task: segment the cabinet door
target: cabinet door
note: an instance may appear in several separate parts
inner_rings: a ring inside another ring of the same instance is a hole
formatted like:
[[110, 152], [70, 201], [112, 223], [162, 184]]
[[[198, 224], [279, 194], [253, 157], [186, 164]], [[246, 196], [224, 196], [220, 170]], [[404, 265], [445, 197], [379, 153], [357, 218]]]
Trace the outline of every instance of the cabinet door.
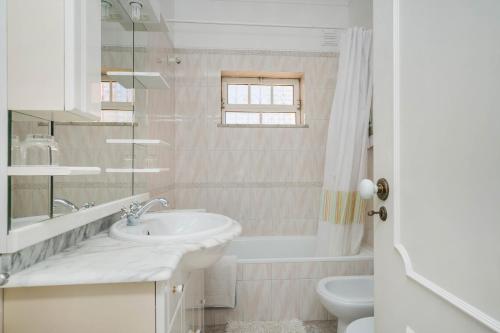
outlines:
[[7, 40], [8, 64], [8, 110], [64, 110], [64, 65], [65, 59], [64, 46], [64, 31], [65, 25], [64, 16], [65, 10], [64, 1], [50, 0], [45, 1], [33, 0], [8, 0], [7, 5], [7, 30], [8, 36]]
[[8, 333], [147, 333], [155, 333], [155, 284], [150, 282], [142, 283], [128, 283], [40, 287], [10, 288], [4, 289], [3, 308], [3, 332]]
[[203, 270], [198, 270], [190, 273], [189, 279], [187, 285], [185, 297], [185, 324], [186, 326], [185, 333], [200, 333], [203, 328], [203, 316], [204, 300], [203, 302], [204, 295], [203, 291], [204, 285], [203, 274]]
[[99, 118], [101, 106], [100, 101], [101, 61], [101, 27], [100, 0], [65, 0], [65, 94], [65, 110], [78, 113], [81, 112], [85, 114]]
[[193, 274], [191, 272], [186, 283], [186, 288], [184, 296], [184, 301], [183, 308], [185, 315], [184, 320], [184, 324], [185, 328], [184, 333], [194, 333], [195, 329], [196, 322], [195, 317], [195, 305], [196, 299], [195, 301], [196, 296], [194, 292]]
[[183, 299], [182, 297], [180, 301], [181, 303], [181, 307], [179, 307], [173, 318], [173, 321], [171, 326], [170, 327], [169, 333], [184, 333], [185, 329], [184, 323], [185, 319], [183, 308]]
[[197, 288], [197, 300], [198, 304], [197, 315], [197, 330], [195, 330], [195, 333], [200, 333], [204, 331], [204, 307], [205, 303], [204, 294], [204, 270], [200, 270], [196, 272], [197, 280], [196, 279], [197, 283], [196, 282]]
[[167, 285], [167, 290], [166, 288], [165, 293], [167, 300], [167, 314], [171, 323], [173, 318], [175, 313], [178, 309], [182, 310], [180, 303], [182, 301], [183, 295], [187, 292], [186, 283], [188, 275], [181, 271], [176, 271], [168, 282]]
[[9, 0], [7, 4], [8, 14], [8, 109], [50, 120], [68, 121], [79, 120], [100, 120], [100, 79], [101, 37], [100, 0]]

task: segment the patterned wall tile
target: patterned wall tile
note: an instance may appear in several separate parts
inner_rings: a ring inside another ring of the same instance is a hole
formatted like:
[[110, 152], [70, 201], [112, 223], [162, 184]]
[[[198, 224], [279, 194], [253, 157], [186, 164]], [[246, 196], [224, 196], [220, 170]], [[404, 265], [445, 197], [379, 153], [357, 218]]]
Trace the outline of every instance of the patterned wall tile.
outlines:
[[207, 133], [206, 124], [203, 119], [189, 118], [185, 118], [180, 120], [176, 123], [175, 136], [175, 141], [176, 149], [202, 149], [206, 150], [208, 146], [207, 143]]
[[[316, 292], [317, 283], [324, 277], [338, 275], [354, 275], [373, 274], [373, 260], [365, 260], [361, 261], [337, 261], [282, 263], [260, 264], [238, 264], [237, 299], [237, 305], [235, 309], [216, 310], [210, 309], [206, 311], [209, 324], [224, 324], [230, 320], [283, 320], [293, 318], [304, 320], [330, 320], [335, 319], [322, 305]], [[270, 310], [270, 314], [264, 314], [265, 310]]]
[[[176, 119], [176, 146], [175, 167], [176, 182], [196, 184], [206, 183], [216, 185], [209, 189], [205, 206], [208, 210], [228, 214], [234, 218], [239, 218], [244, 226], [244, 235], [313, 234], [316, 229], [315, 222], [318, 212], [318, 186], [311, 186], [309, 190], [290, 187], [289, 182], [322, 182], [326, 131], [336, 75], [337, 57], [309, 54], [277, 53], [261, 54], [241, 51], [227, 52], [195, 50], [180, 50], [179, 55], [184, 60], [176, 69]], [[305, 92], [305, 111], [310, 128], [227, 128], [217, 127], [220, 117], [220, 75], [223, 70], [239, 70], [304, 72]], [[272, 187], [271, 191], [228, 191], [225, 186], [258, 188], [258, 184], [282, 184]], [[177, 204], [185, 208], [190, 200], [186, 197], [187, 203], [183, 203], [183, 196], [177, 195]], [[187, 149], [193, 149], [198, 158], [188, 156]], [[315, 99], [314, 103], [307, 98]], [[183, 123], [190, 118], [191, 122]]]
[[208, 189], [208, 196], [207, 207], [208, 211], [226, 215], [236, 220], [240, 220], [248, 216], [248, 212], [251, 208], [248, 203], [249, 201], [249, 191], [245, 188], [218, 188], [216, 189]]
[[271, 320], [272, 316], [272, 291], [271, 280], [261, 280], [259, 281], [242, 281], [238, 282], [239, 296], [239, 303], [237, 307], [244, 309], [242, 316], [242, 320], [246, 321], [259, 320]]
[[175, 81], [176, 87], [187, 86], [206, 86], [207, 82], [207, 60], [205, 55], [199, 54], [195, 54], [193, 53], [185, 54], [180, 53], [175, 55], [179, 56], [183, 61], [175, 67]]
[[273, 234], [274, 229], [274, 221], [268, 218], [252, 219], [248, 219], [244, 217], [237, 221], [242, 225], [242, 236], [252, 236], [269, 235]]
[[361, 275], [373, 275], [373, 267], [372, 260], [367, 260], [365, 261], [352, 261], [336, 262], [332, 262], [328, 264], [328, 276], [338, 276]]
[[185, 117], [196, 118], [204, 116], [207, 106], [207, 87], [203, 86], [180, 86], [176, 87], [175, 94], [175, 111], [176, 117], [187, 118]]
[[208, 176], [211, 181], [218, 183], [241, 183], [245, 181], [245, 179], [250, 171], [250, 152], [243, 150], [210, 150], [208, 153], [208, 160], [204, 161], [209, 164], [208, 171]]
[[298, 264], [296, 263], [272, 263], [272, 279], [275, 280], [282, 280], [297, 279], [298, 273]]
[[271, 279], [272, 273], [271, 264], [244, 264], [242, 265], [243, 273], [242, 280], [267, 280]]
[[273, 218], [273, 214], [276, 204], [276, 198], [275, 194], [276, 190], [273, 188], [249, 188], [249, 204], [251, 208], [248, 211], [248, 217], [254, 219], [267, 219], [269, 220]]
[[197, 183], [206, 182], [208, 178], [207, 161], [208, 156], [207, 151], [202, 149], [196, 150], [177, 150], [175, 158], [176, 158], [176, 162], [175, 179], [176, 183]]
[[302, 279], [308, 279], [315, 278], [320, 279], [329, 276], [328, 267], [328, 262], [314, 262], [305, 262], [297, 264], [297, 278]]
[[300, 290], [300, 280], [272, 280], [272, 320], [282, 320], [299, 318], [300, 314], [300, 303], [302, 302]]
[[193, 188], [191, 189], [176, 189], [175, 193], [176, 209], [205, 209], [207, 200], [208, 190], [201, 188]]
[[301, 292], [300, 297], [301, 302], [300, 307], [300, 318], [303, 320], [327, 320], [327, 312], [320, 302], [319, 298], [316, 292], [316, 286], [320, 279], [300, 279], [300, 288]]

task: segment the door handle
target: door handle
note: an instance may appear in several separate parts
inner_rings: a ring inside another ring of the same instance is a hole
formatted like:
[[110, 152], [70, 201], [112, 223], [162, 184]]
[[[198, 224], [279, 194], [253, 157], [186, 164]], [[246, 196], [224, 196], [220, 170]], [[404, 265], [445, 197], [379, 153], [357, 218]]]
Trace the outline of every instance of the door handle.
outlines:
[[379, 209], [379, 211], [376, 211], [372, 210], [368, 212], [368, 216], [380, 215], [379, 216], [379, 217], [382, 221], [386, 221], [387, 217], [387, 209], [383, 206], [382, 205]]
[[358, 190], [362, 199], [372, 199], [375, 193], [379, 199], [384, 201], [388, 198], [389, 194], [389, 186], [388, 181], [384, 178], [380, 178], [376, 185], [369, 179], [364, 179], [359, 183]]

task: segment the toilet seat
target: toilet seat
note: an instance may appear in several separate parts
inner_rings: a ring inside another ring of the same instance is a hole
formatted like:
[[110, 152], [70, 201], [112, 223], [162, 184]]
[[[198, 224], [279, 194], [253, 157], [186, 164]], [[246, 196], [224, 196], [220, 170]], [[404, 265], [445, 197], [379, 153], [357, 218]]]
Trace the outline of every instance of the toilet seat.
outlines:
[[346, 331], [345, 333], [374, 333], [374, 317], [365, 317], [367, 318], [363, 318], [356, 320], [347, 326]]

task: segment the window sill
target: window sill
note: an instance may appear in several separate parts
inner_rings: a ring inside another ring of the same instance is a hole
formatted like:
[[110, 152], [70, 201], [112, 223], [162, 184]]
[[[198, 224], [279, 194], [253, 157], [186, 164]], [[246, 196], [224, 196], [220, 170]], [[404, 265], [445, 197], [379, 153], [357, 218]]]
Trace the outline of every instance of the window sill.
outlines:
[[221, 123], [217, 124], [217, 127], [226, 128], [277, 128], [309, 128], [309, 124], [291, 125], [267, 124], [219, 124]]

